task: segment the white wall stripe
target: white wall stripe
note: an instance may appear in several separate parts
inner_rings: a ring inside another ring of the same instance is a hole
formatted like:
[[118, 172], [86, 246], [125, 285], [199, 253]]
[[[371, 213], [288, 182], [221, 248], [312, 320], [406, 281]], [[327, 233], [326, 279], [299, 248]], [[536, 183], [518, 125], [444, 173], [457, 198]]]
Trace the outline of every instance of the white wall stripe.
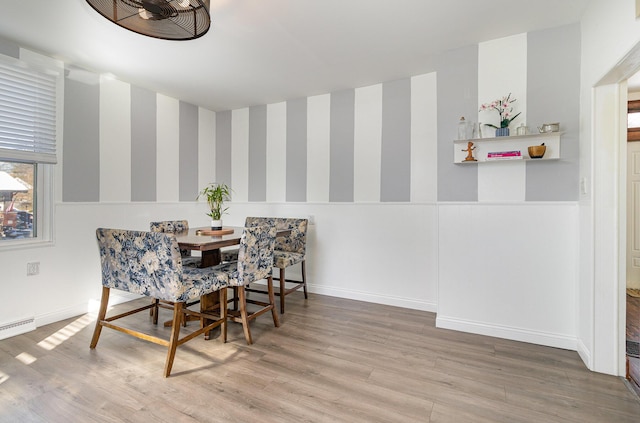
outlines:
[[157, 200], [159, 202], [177, 202], [179, 199], [179, 141], [179, 100], [172, 98], [158, 93], [157, 100]]
[[233, 201], [244, 202], [248, 201], [248, 170], [249, 136], [249, 108], [244, 108], [232, 111], [232, 175], [230, 187], [233, 191], [232, 195]]
[[307, 202], [329, 202], [330, 170], [330, 94], [325, 94], [316, 96], [308, 97], [307, 110]]
[[[519, 124], [526, 121], [527, 55], [527, 37], [526, 33], [499, 39], [479, 44], [478, 83], [478, 101], [482, 104], [501, 98], [511, 93], [511, 98], [517, 100], [514, 106], [514, 113], [523, 112], [510, 126], [510, 130], [514, 132]], [[478, 165], [478, 201], [524, 201], [526, 189], [526, 172], [524, 161], [515, 163], [495, 163]], [[499, 124], [499, 116], [497, 111], [486, 111], [478, 113], [478, 121], [485, 123]], [[494, 131], [488, 127], [482, 127], [485, 138], [494, 136]]]
[[131, 96], [129, 84], [113, 79], [101, 78], [100, 89], [100, 202], [127, 201], [131, 201]]
[[382, 126], [382, 84], [355, 89], [354, 138], [354, 202], [380, 202]]
[[411, 202], [424, 202], [437, 201], [437, 161], [438, 157], [437, 150], [437, 77], [435, 72], [416, 76], [411, 78]]
[[210, 183], [215, 182], [215, 165], [216, 161], [215, 150], [216, 118], [215, 112], [203, 108], [199, 108], [198, 127], [198, 190], [200, 190]]
[[286, 202], [286, 102], [267, 105], [267, 165], [266, 202]]
[[526, 168], [523, 160], [517, 161], [508, 161], [494, 162], [478, 164], [479, 168], [478, 185], [478, 201], [483, 202], [518, 201], [525, 201], [525, 188]]

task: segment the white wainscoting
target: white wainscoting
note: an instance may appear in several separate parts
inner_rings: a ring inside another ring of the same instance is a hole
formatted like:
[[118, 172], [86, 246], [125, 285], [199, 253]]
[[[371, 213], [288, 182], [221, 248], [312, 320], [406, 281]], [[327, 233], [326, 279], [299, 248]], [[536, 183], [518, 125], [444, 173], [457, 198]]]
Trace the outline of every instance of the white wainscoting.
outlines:
[[[309, 227], [307, 273], [310, 292], [320, 294], [429, 311], [438, 311], [438, 326], [576, 350], [576, 307], [577, 205], [570, 203], [485, 205], [481, 204], [438, 204], [231, 203], [225, 225], [243, 225], [246, 215], [269, 216], [313, 217], [314, 224]], [[0, 324], [33, 315], [38, 326], [85, 313], [99, 300], [101, 284], [95, 229], [99, 226], [145, 230], [151, 220], [188, 219], [191, 226], [206, 226], [209, 220], [204, 203], [66, 203], [56, 205], [56, 238], [54, 246], [3, 252], [4, 274], [13, 280], [0, 301]], [[26, 262], [40, 261], [40, 275], [26, 277]], [[299, 270], [295, 269], [289, 273], [295, 277]]]
[[440, 204], [439, 209], [439, 270], [437, 327], [441, 327], [574, 350], [577, 346], [576, 328], [578, 236], [578, 207], [576, 203], [475, 204]]

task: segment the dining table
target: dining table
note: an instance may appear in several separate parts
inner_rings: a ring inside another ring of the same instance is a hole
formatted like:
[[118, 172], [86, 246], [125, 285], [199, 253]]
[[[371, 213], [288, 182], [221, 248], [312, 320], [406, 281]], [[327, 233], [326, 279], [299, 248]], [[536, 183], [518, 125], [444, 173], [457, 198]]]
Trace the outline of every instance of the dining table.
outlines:
[[208, 227], [191, 228], [187, 231], [179, 232], [175, 233], [176, 239], [181, 250], [201, 251], [201, 262], [200, 267], [210, 267], [219, 264], [221, 260], [220, 248], [231, 246], [239, 244], [243, 231], [243, 227], [224, 227], [220, 230], [213, 230]]
[[[200, 267], [203, 268], [214, 266], [221, 262], [221, 256], [220, 249], [226, 247], [237, 245], [240, 243], [244, 228], [242, 227], [224, 227], [220, 230], [213, 230], [209, 227], [194, 227], [186, 231], [174, 233], [180, 250], [201, 251], [201, 262]], [[200, 297], [200, 313], [209, 313], [213, 312], [220, 307], [219, 302], [219, 294], [217, 291]], [[292, 230], [277, 230], [276, 237], [282, 237], [290, 234]], [[210, 333], [205, 333], [205, 339], [210, 339]]]

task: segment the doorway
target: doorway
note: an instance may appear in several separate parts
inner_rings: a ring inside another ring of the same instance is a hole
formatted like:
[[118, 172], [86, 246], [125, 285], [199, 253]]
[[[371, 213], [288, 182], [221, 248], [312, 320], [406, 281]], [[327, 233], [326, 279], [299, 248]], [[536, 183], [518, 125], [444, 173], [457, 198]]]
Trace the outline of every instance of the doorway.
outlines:
[[637, 393], [640, 395], [640, 72], [628, 79], [627, 136], [627, 233], [626, 278], [626, 321], [625, 340], [626, 378]]

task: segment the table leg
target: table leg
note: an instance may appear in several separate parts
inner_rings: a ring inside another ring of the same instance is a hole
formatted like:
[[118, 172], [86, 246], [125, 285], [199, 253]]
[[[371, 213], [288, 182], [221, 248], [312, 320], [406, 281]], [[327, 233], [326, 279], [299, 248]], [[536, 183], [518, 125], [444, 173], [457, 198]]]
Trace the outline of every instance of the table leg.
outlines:
[[[220, 297], [218, 292], [214, 292], [200, 297], [200, 311], [203, 313], [215, 313], [216, 309], [220, 313], [219, 305], [220, 305], [219, 297]], [[221, 262], [221, 256], [219, 248], [214, 250], [204, 251], [202, 253], [200, 268], [204, 268], [214, 266]], [[213, 337], [217, 337], [220, 333], [220, 325], [211, 331], [204, 334], [205, 340], [207, 340]], [[210, 321], [208, 319], [204, 319], [204, 323], [205, 327]], [[222, 306], [226, 306], [226, 304]]]
[[[214, 314], [220, 314], [219, 304], [220, 304], [219, 298], [220, 298], [218, 291], [212, 293], [201, 296], [200, 301], [200, 309], [201, 313]], [[213, 338], [217, 337], [220, 333], [220, 326], [219, 326], [204, 334], [205, 340], [208, 340], [213, 337]], [[204, 319], [204, 325], [206, 326], [211, 320]]]
[[221, 262], [221, 254], [219, 249], [214, 250], [202, 251], [201, 262], [200, 267], [202, 268], [214, 266]]

